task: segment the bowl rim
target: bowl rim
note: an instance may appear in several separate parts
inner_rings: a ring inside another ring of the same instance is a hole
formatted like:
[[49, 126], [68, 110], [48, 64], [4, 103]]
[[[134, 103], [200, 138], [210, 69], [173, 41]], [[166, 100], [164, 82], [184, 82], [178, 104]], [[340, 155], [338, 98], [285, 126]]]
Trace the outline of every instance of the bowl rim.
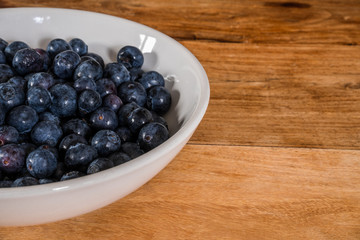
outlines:
[[21, 187], [0, 188], [0, 200], [5, 199], [36, 196], [49, 194], [57, 192], [79, 189], [93, 185], [94, 183], [99, 184], [109, 181], [123, 175], [131, 173], [145, 166], [150, 164], [158, 158], [175, 149], [186, 137], [190, 138], [204, 116], [208, 106], [210, 98], [210, 86], [208, 77], [203, 67], [197, 58], [185, 47], [180, 43], [171, 37], [157, 30], [140, 23], [123, 18], [108, 14], [83, 10], [75, 9], [44, 7], [20, 7], [18, 8], [4, 8], [0, 9], [0, 14], [19, 11], [46, 11], [47, 14], [54, 14], [59, 11], [68, 14], [89, 14], [98, 17], [108, 18], [117, 21], [122, 22], [122, 24], [133, 25], [155, 34], [160, 37], [165, 39], [176, 45], [187, 55], [187, 57], [193, 61], [199, 73], [200, 85], [199, 100], [189, 118], [165, 143], [150, 151], [130, 161], [95, 174], [87, 175], [78, 178], [46, 184]]

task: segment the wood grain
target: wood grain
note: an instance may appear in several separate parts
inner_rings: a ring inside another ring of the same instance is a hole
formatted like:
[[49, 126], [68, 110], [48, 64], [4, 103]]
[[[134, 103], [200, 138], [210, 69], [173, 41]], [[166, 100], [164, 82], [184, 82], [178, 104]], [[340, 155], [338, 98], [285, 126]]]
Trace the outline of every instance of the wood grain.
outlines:
[[360, 151], [315, 150], [311, 149], [268, 148], [261, 147], [203, 146], [190, 144], [186, 146], [174, 161], [163, 171], [150, 182], [131, 195], [104, 208], [76, 218], [51, 224], [29, 227], [0, 229], [0, 239], [6, 240], [17, 239], [194, 239], [360, 239], [360, 213], [360, 190], [357, 186], [360, 180]]
[[26, 227], [0, 228], [0, 240], [65, 239], [267, 239], [346, 239], [355, 240], [360, 239], [360, 85], [360, 2], [356, 0], [333, 1], [307, 0], [296, 1], [282, 0], [245, 0], [241, 1], [225, 0], [173, 1], [151, 0], [85, 0], [74, 1], [24, 0], [0, 0], [0, 7], [56, 7], [86, 10], [109, 14], [142, 23], [165, 33], [179, 41], [193, 53], [203, 65], [208, 75], [211, 88], [211, 98], [207, 113], [191, 140], [174, 160], [151, 181], [133, 193], [106, 207], [84, 215], [55, 223]]

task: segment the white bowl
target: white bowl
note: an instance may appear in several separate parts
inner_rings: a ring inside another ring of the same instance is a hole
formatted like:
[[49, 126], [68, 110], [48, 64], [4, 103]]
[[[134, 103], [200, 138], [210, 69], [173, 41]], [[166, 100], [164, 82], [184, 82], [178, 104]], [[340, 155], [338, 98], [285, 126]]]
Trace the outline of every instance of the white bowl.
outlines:
[[174, 158], [187, 142], [197, 127], [204, 115], [208, 105], [210, 92], [207, 76], [203, 68], [196, 58], [183, 46], [171, 38], [153, 29], [134, 22], [108, 15], [84, 11], [48, 8], [6, 8], [0, 10], [0, 20], [1, 24], [0, 37], [9, 42], [20, 40], [25, 42], [34, 48], [46, 48], [48, 41], [54, 38], [62, 38], [66, 40], [76, 37], [83, 39], [89, 46], [89, 52], [94, 52], [100, 54], [106, 62], [115, 61], [116, 52], [124, 45], [131, 45], [139, 47], [145, 55], [144, 70], [157, 70], [166, 77], [166, 87], [172, 91], [173, 103], [169, 113], [165, 117], [168, 121], [171, 134], [170, 139], [155, 149], [131, 161], [99, 173], [71, 180], [42, 185], [14, 188], [0, 188], [0, 226], [19, 226], [40, 224], [65, 219], [89, 212], [109, 204], [129, 194], [150, 180]]

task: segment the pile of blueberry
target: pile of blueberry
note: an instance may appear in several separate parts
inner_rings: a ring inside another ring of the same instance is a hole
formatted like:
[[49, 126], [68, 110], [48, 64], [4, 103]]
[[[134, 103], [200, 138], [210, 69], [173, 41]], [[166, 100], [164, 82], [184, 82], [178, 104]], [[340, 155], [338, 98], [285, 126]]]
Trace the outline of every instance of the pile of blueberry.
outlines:
[[0, 38], [0, 187], [14, 187], [41, 184], [71, 179], [101, 171], [126, 162], [137, 157], [161, 144], [169, 138], [168, 126], [163, 116], [169, 109], [171, 104], [171, 94], [165, 87], [164, 77], [159, 72], [142, 70], [144, 58], [140, 50], [132, 46], [126, 46], [120, 49], [115, 62], [104, 64], [103, 58], [95, 53], [88, 52], [88, 46], [82, 39], [76, 38], [67, 41], [59, 38], [49, 41], [46, 49], [32, 48], [22, 40], [9, 43]]

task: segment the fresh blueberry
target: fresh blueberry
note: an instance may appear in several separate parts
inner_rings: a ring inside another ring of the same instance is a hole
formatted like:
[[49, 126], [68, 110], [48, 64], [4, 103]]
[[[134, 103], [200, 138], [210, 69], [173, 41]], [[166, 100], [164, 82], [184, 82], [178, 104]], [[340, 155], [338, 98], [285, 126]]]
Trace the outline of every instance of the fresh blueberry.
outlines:
[[71, 46], [63, 39], [62, 39], [59, 38], [51, 40], [48, 44], [47, 49], [46, 49], [51, 59], [52, 59], [58, 54], [61, 52], [68, 50], [71, 50]]
[[124, 105], [120, 108], [117, 114], [118, 116], [118, 120], [119, 126], [123, 126], [127, 127], [127, 119], [131, 112], [135, 109], [139, 107], [139, 105], [134, 102], [132, 102]]
[[75, 52], [71, 50], [67, 50], [65, 51], [60, 53], [55, 56], [52, 67], [52, 70], [55, 75], [60, 78], [67, 79], [72, 78], [74, 72], [77, 66], [79, 65], [80, 61], [80, 56]]
[[87, 169], [87, 174], [92, 174], [108, 169], [113, 167], [114, 165], [112, 161], [107, 158], [98, 158], [96, 159], [90, 163]]
[[30, 153], [27, 157], [26, 161], [26, 165], [27, 169], [31, 175], [37, 178], [46, 178], [51, 176], [55, 171], [57, 167], [57, 160], [53, 153], [51, 151], [44, 149], [37, 149]]
[[95, 81], [93, 79], [85, 78], [80, 78], [74, 81], [74, 88], [77, 92], [81, 92], [87, 89], [93, 90], [96, 91], [97, 89], [97, 87]]
[[0, 83], [3, 83], [7, 81], [14, 76], [15, 76], [15, 74], [13, 70], [10, 65], [4, 64], [0, 64]]
[[113, 62], [114, 63], [108, 63], [105, 68], [104, 73], [104, 75], [105, 77], [111, 79], [115, 84], [117, 88], [121, 83], [130, 81], [130, 74], [126, 67], [122, 64]]
[[156, 122], [157, 122], [163, 125], [168, 129], [169, 129], [168, 126], [167, 122], [165, 118], [159, 115], [153, 111], [151, 111], [153, 121]]
[[88, 144], [86, 143], [88, 143], [86, 139], [82, 136], [77, 134], [72, 133], [64, 137], [61, 141], [59, 145], [59, 151], [62, 156], [65, 155], [66, 151], [72, 146], [74, 146], [78, 143]]
[[76, 171], [71, 171], [64, 174], [60, 179], [60, 181], [63, 181], [73, 179], [84, 176], [85, 174], [82, 172], [78, 171], [74, 170]]
[[32, 108], [28, 106], [24, 105], [21, 105], [14, 108], [8, 113], [7, 120], [7, 124], [14, 127], [21, 133], [29, 132], [37, 122], [38, 120], [38, 116], [36, 111]]
[[5, 52], [0, 51], [0, 64], [6, 64], [7, 62], [6, 57], [4, 53]]
[[119, 137], [114, 131], [110, 130], [99, 130], [93, 137], [91, 141], [91, 145], [95, 148], [100, 156], [106, 156], [114, 152], [119, 150], [121, 145], [121, 141]]
[[81, 143], [77, 143], [76, 145], [70, 147], [66, 152], [65, 156], [64, 161], [66, 165], [67, 166], [71, 168], [81, 166], [81, 165], [85, 166], [87, 165], [95, 159], [98, 155], [98, 154], [95, 148], [89, 145]]
[[0, 181], [0, 188], [10, 188], [12, 186], [13, 182], [14, 181], [8, 180], [4, 180]]
[[154, 121], [143, 126], [140, 131], [138, 136], [138, 140], [137, 140], [140, 147], [145, 151], [150, 151], [164, 142], [169, 138], [169, 133], [166, 127], [163, 125]]
[[115, 112], [109, 108], [107, 107], [100, 107], [92, 113], [89, 119], [90, 126], [94, 128], [95, 129], [106, 129], [115, 130], [118, 125], [118, 119]]
[[55, 181], [52, 179], [47, 178], [43, 178], [38, 180], [39, 184], [45, 184], [52, 183]]
[[64, 135], [68, 135], [73, 133], [76, 134], [80, 135], [86, 138], [87, 140], [92, 134], [92, 130], [90, 127], [84, 120], [80, 119], [72, 119], [63, 124], [62, 128], [63, 128]]
[[20, 143], [18, 146], [22, 148], [25, 152], [26, 157], [30, 152], [34, 151], [37, 147], [35, 144], [28, 142], [22, 142], [24, 143]]
[[48, 145], [54, 147], [56, 146], [63, 134], [63, 132], [60, 126], [54, 122], [50, 121], [41, 121], [36, 124], [33, 128], [31, 132], [31, 138], [34, 144], [39, 145], [37, 146], [44, 145]]
[[13, 182], [11, 187], [20, 187], [27, 186], [38, 185], [39, 183], [37, 179], [33, 177], [27, 176], [26, 177], [22, 177], [18, 178]]
[[28, 80], [27, 85], [28, 89], [38, 86], [46, 89], [50, 89], [56, 82], [54, 78], [50, 73], [46, 72], [38, 72], [36, 73], [31, 75]]
[[165, 82], [163, 76], [159, 73], [156, 71], [148, 71], [150, 72], [145, 72], [140, 79], [137, 80], [143, 85], [143, 87], [147, 90], [154, 86], [165, 86]]
[[56, 116], [50, 112], [46, 111], [47, 112], [43, 112], [39, 114], [39, 121], [52, 121], [56, 123], [56, 124], [60, 124], [60, 120], [58, 116]]
[[10, 143], [17, 143], [19, 138], [19, 133], [16, 128], [15, 128], [11, 126], [6, 125], [2, 125], [1, 127], [0, 125], [0, 146]]
[[142, 74], [145, 72], [140, 68], [133, 68], [129, 70], [130, 76], [130, 80], [132, 81], [136, 81], [142, 77]]
[[93, 90], [85, 90], [79, 95], [78, 102], [78, 107], [80, 114], [85, 115], [90, 113], [99, 108], [102, 104], [102, 99], [99, 93]]
[[150, 88], [147, 95], [147, 99], [146, 104], [148, 109], [157, 113], [161, 115], [165, 114], [170, 108], [172, 100], [170, 92], [164, 87], [160, 86], [155, 86], [151, 88]]
[[38, 149], [42, 149], [50, 151], [56, 158], [57, 159], [59, 159], [59, 155], [58, 151], [56, 147], [54, 147], [47, 145], [42, 145], [37, 148]]
[[28, 48], [24, 48], [16, 52], [14, 56], [12, 61], [12, 65], [15, 71], [22, 76], [26, 75], [27, 74], [41, 71], [43, 67], [44, 62], [40, 55], [35, 49]]
[[117, 61], [125, 65], [128, 69], [135, 68], [141, 68], [144, 62], [144, 58], [142, 52], [137, 48], [133, 46], [124, 46], [124, 47], [120, 49], [117, 55]]
[[127, 126], [129, 127], [130, 131], [136, 134], [140, 129], [143, 126], [148, 123], [152, 121], [152, 115], [150, 111], [143, 107], [139, 107], [139, 108], [134, 109], [129, 115], [127, 118]]
[[39, 112], [37, 113], [43, 112], [50, 106], [51, 102], [51, 96], [48, 90], [44, 88], [40, 87], [31, 87], [27, 92], [27, 104], [31, 107], [36, 111]]
[[1, 38], [0, 39], [0, 51], [4, 51], [8, 44], [8, 42]]
[[46, 50], [40, 48], [36, 48], [35, 50], [40, 56], [43, 62], [42, 71], [48, 71], [51, 66], [52, 61], [51, 60], [50, 56]]
[[51, 112], [55, 115], [59, 117], [69, 117], [75, 115], [77, 108], [77, 94], [75, 89], [70, 86], [66, 84], [56, 84], [56, 85], [50, 88], [50, 93], [52, 97], [52, 103], [49, 108]]
[[133, 159], [142, 155], [144, 152], [137, 143], [131, 142], [126, 142], [121, 145], [121, 151], [128, 155], [131, 159]]
[[100, 64], [103, 69], [105, 66], [103, 58], [99, 55], [95, 53], [90, 53], [90, 52], [84, 56], [90, 57], [94, 59]]
[[146, 102], [147, 96], [145, 88], [139, 83], [137, 82], [123, 82], [118, 88], [118, 95], [124, 103], [128, 103], [133, 102], [137, 103], [140, 106], [144, 106]]
[[5, 110], [9, 110], [17, 106], [24, 104], [25, 100], [25, 94], [23, 89], [19, 87], [14, 86], [8, 83], [1, 83], [0, 86], [0, 104], [1, 104], [7, 109]]
[[113, 163], [114, 166], [118, 166], [118, 165], [122, 164], [131, 160], [131, 157], [125, 153], [120, 151], [119, 151], [117, 152], [116, 152], [112, 154], [108, 157]]
[[11, 78], [6, 82], [10, 85], [16, 88], [20, 88], [24, 91], [27, 84], [27, 79], [26, 81], [23, 77], [19, 76], [15, 76]]
[[98, 91], [102, 98], [103, 97], [109, 94], [117, 94], [117, 90], [114, 82], [111, 80], [107, 78], [102, 78], [96, 81], [97, 89], [97, 93]]
[[6, 46], [4, 50], [5, 55], [8, 63], [12, 63], [14, 57], [17, 51], [25, 48], [29, 48], [29, 45], [24, 42], [20, 41], [14, 41]]
[[123, 102], [121, 100], [117, 95], [113, 94], [107, 94], [103, 99], [103, 105], [104, 107], [108, 107], [114, 111], [115, 113], [123, 106]]
[[90, 79], [96, 81], [101, 78], [102, 78], [103, 74], [103, 70], [101, 66], [96, 60], [92, 59], [88, 59], [88, 60], [81, 62], [77, 67], [74, 72], [73, 79], [75, 81], [78, 79], [83, 79], [81, 78]]
[[6, 174], [12, 174], [20, 172], [25, 164], [26, 155], [24, 149], [17, 144], [7, 144], [0, 147], [0, 171], [1, 171]]
[[5, 108], [3, 104], [0, 104], [0, 125], [4, 124], [6, 116], [7, 109]]
[[74, 38], [69, 41], [69, 45], [70, 45], [73, 51], [74, 51], [80, 56], [86, 55], [88, 52], [88, 47], [86, 43], [81, 39], [77, 38]]
[[119, 137], [122, 143], [132, 141], [134, 140], [134, 136], [133, 134], [128, 127], [120, 126], [122, 127], [117, 128], [115, 131]]

